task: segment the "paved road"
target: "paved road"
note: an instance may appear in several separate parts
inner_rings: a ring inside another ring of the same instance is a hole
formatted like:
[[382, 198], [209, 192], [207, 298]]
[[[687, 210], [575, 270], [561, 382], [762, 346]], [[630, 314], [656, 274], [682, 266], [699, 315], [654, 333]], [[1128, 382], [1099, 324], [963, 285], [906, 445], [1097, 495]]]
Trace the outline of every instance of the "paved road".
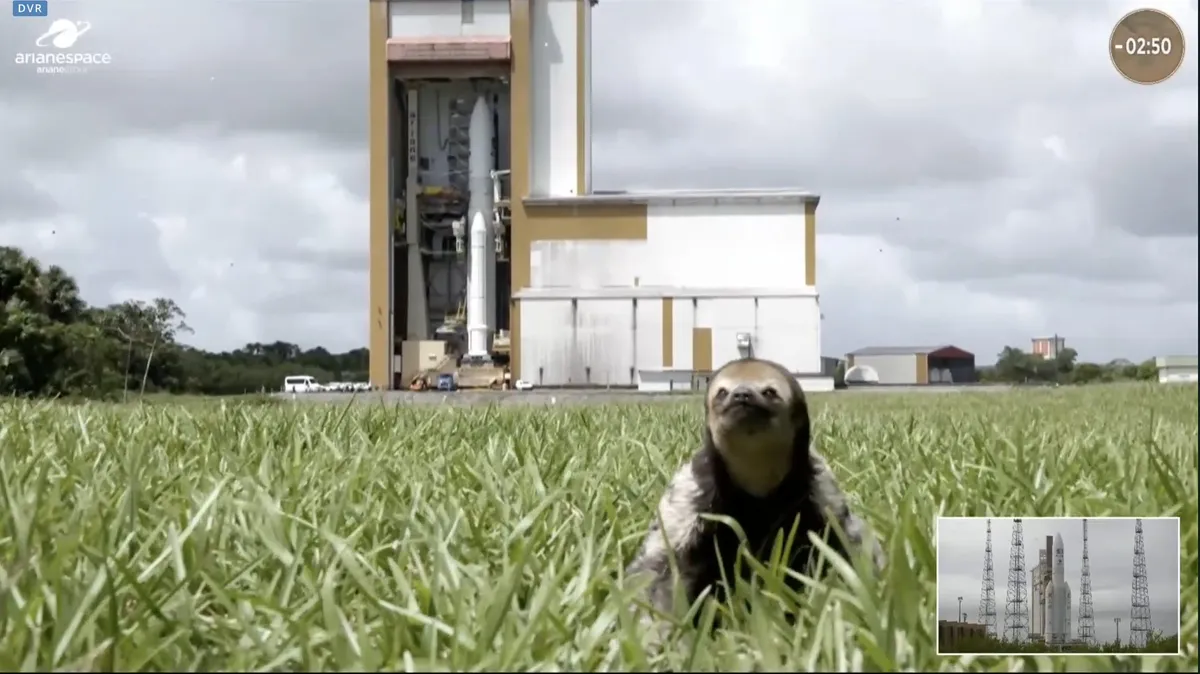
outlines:
[[601, 404], [610, 403], [649, 403], [680, 400], [686, 400], [692, 396], [685, 394], [657, 394], [623, 390], [612, 391], [600, 390], [575, 390], [494, 391], [463, 391], [448, 393], [434, 391], [424, 392], [397, 391], [361, 393], [357, 394], [339, 393], [279, 394], [287, 398], [294, 398], [297, 402], [344, 403], [353, 399], [357, 402], [411, 405], [443, 405], [466, 406], [494, 404], [503, 405]]
[[[438, 405], [471, 406], [492, 404], [503, 405], [546, 405], [632, 403], [658, 403], [694, 399], [696, 394], [676, 393], [645, 393], [629, 390], [600, 390], [562, 389], [557, 390], [509, 391], [412, 392], [408, 391], [373, 392], [354, 394], [344, 393], [277, 394], [283, 397], [310, 403], [375, 403], [411, 405]], [[871, 395], [906, 393], [951, 394], [972, 392], [991, 393], [1012, 390], [1009, 386], [987, 386], [954, 387], [928, 386], [867, 387], [833, 393], [838, 396]]]
[[[978, 385], [954, 386], [915, 385], [911, 386], [900, 385], [878, 386], [861, 386], [842, 391], [837, 391], [837, 395], [854, 395], [895, 394], [899, 393], [910, 394], [916, 393], [929, 394], [995, 393], [999, 393], [1013, 391], [1016, 387], [1005, 384], [976, 384]], [[1046, 389], [1048, 387], [1030, 387], [1030, 390]]]

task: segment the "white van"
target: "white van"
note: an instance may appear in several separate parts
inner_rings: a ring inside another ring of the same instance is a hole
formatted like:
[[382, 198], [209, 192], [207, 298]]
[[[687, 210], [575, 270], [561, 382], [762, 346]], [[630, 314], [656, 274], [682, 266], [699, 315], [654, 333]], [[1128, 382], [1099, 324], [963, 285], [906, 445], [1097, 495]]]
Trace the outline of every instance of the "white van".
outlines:
[[317, 392], [323, 390], [323, 388], [314, 377], [305, 375], [299, 376], [289, 376], [285, 378], [283, 390], [286, 393], [304, 393]]

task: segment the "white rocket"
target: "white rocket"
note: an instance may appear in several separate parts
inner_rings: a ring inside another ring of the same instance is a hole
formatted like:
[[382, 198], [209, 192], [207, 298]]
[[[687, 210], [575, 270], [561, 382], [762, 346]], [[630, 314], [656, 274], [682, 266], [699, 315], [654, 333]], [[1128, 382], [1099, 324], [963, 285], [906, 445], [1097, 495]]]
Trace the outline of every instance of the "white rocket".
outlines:
[[1065, 627], [1066, 639], [1068, 642], [1072, 640], [1071, 621], [1072, 613], [1073, 609], [1070, 585], [1067, 583], [1066, 592], [1066, 620]]
[[489, 245], [490, 237], [488, 224], [492, 218], [493, 202], [491, 178], [494, 128], [486, 96], [481, 94], [477, 98], [471, 115], [469, 129], [469, 168], [470, 190], [469, 196], [468, 269], [466, 315], [467, 327], [467, 358], [477, 361], [490, 359], [489, 339], [490, 331], [489, 326], [494, 320], [494, 247]]
[[1067, 630], [1069, 591], [1065, 578], [1064, 547], [1062, 537], [1057, 533], [1054, 537], [1051, 588], [1049, 602], [1050, 607], [1048, 630], [1051, 643], [1062, 644], [1068, 640]]
[[1039, 562], [1031, 571], [1030, 620], [1029, 633], [1031, 637], [1037, 637], [1049, 644], [1069, 643], [1071, 639], [1071, 622], [1072, 602], [1070, 585], [1065, 580], [1064, 544], [1061, 535], [1045, 536], [1045, 547], [1038, 550]]
[[473, 214], [469, 235], [469, 248], [468, 291], [466, 311], [468, 344], [466, 357], [475, 360], [483, 360], [488, 358], [489, 354], [487, 343], [488, 331], [486, 320], [486, 273], [485, 268], [488, 237], [486, 224], [481, 213]]

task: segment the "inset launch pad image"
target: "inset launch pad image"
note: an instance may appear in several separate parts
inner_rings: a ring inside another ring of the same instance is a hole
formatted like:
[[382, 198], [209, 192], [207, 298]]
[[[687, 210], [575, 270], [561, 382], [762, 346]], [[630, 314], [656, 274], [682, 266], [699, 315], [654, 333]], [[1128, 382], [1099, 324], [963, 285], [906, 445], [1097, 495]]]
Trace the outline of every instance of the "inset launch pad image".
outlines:
[[1178, 518], [939, 518], [937, 525], [938, 654], [991, 653], [1179, 653], [1180, 611], [1180, 531]]

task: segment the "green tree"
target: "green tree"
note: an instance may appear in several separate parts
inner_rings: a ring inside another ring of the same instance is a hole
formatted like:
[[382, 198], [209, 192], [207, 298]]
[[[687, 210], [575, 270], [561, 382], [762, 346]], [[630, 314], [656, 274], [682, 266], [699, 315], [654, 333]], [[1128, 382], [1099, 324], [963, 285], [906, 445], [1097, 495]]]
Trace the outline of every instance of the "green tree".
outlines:
[[[140, 347], [145, 358], [140, 383], [140, 394], [145, 394], [155, 356], [164, 350], [177, 346], [176, 339], [178, 335], [192, 332], [185, 319], [185, 314], [174, 301], [166, 298], [157, 298], [149, 302], [130, 300], [111, 307], [102, 314], [105, 325], [126, 345], [125, 373], [127, 378], [136, 348]], [[122, 393], [127, 394], [129, 388], [127, 382]]]
[[1137, 374], [1137, 379], [1144, 381], [1154, 381], [1158, 379], [1158, 368], [1155, 359], [1151, 358], [1144, 361], [1138, 365]]
[[1057, 375], [1061, 378], [1069, 378], [1075, 368], [1078, 355], [1076, 350], [1069, 347], [1065, 347], [1058, 353], [1053, 361]]
[[1086, 384], [1095, 383], [1103, 380], [1105, 373], [1103, 368], [1099, 365], [1092, 363], [1082, 363], [1077, 366], [1073, 372], [1073, 382], [1081, 384]]
[[1030, 355], [1016, 347], [1006, 346], [998, 355], [996, 364], [994, 368], [994, 375], [998, 381], [1017, 383], [1028, 382], [1036, 377], [1036, 364]]
[[0, 381], [8, 392], [26, 395], [56, 395], [69, 393], [76, 372], [86, 368], [88, 364], [76, 361], [85, 355], [72, 347], [72, 340], [80, 336], [73, 326], [83, 321], [86, 315], [86, 304], [80, 299], [77, 284], [57, 265], [45, 269], [35, 260], [26, 256], [17, 248], [0, 247], [0, 367], [4, 368]]

